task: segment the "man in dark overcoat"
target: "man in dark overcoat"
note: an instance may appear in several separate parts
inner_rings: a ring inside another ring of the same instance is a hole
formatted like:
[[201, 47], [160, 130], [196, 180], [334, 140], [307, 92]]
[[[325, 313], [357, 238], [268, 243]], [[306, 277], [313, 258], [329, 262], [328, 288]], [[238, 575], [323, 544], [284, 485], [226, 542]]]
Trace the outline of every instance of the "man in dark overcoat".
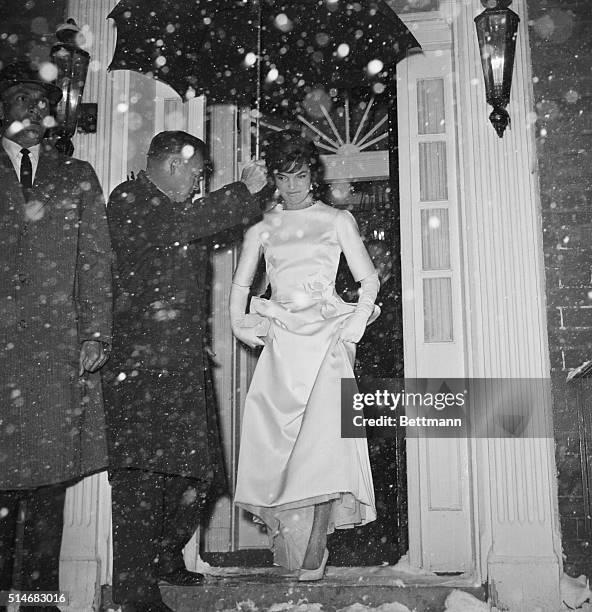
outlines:
[[224, 230], [251, 222], [262, 213], [256, 200], [250, 196], [267, 184], [264, 169], [255, 163], [249, 167], [249, 176], [193, 202], [190, 196], [203, 177], [208, 153], [203, 142], [185, 132], [176, 131], [157, 134], [149, 147], [147, 170], [116, 188], [109, 198], [108, 216], [117, 263], [115, 286], [114, 343], [112, 355], [104, 376], [110, 457], [114, 557], [113, 576], [113, 600], [123, 605], [124, 612], [167, 610], [158, 588], [159, 578], [178, 585], [200, 584], [204, 576], [186, 570], [181, 551], [199, 525], [200, 512], [221, 456], [213, 425], [213, 408], [207, 397], [207, 359], [204, 348], [204, 336], [207, 326], [206, 273], [208, 261], [208, 238]]
[[[61, 155], [44, 138], [52, 105], [61, 98], [61, 90], [43, 81], [25, 61], [7, 66], [0, 74], [0, 110], [2, 145], [0, 149], [0, 578], [0, 591], [11, 590], [58, 591], [59, 558], [66, 487], [81, 477], [105, 468], [108, 462], [99, 381], [87, 373], [96, 371], [106, 360], [111, 337], [112, 290], [111, 281], [112, 256], [102, 189], [93, 169], [88, 163]], [[51, 606], [34, 609], [58, 610]]]

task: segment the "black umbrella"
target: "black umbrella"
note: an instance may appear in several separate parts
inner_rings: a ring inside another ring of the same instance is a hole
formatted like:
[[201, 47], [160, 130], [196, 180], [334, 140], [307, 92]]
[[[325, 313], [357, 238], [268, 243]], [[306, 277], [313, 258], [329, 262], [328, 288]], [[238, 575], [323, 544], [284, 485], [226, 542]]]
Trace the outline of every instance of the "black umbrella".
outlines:
[[394, 75], [396, 64], [411, 49], [420, 45], [403, 23], [383, 0], [294, 0], [290, 2], [275, 0], [121, 0], [108, 16], [116, 21], [118, 33], [116, 47], [109, 70], [128, 69], [150, 75], [172, 86], [184, 100], [205, 93], [211, 103], [231, 102], [248, 105], [255, 102], [268, 112], [291, 108], [316, 88], [348, 88], [373, 85], [385, 87]]

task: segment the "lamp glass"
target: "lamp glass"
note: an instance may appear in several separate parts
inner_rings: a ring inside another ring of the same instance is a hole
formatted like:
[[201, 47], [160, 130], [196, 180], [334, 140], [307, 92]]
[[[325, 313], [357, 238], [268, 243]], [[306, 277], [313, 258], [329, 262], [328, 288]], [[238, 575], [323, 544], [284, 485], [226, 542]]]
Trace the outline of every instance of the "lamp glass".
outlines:
[[511, 119], [506, 108], [510, 100], [510, 96], [516, 45], [516, 39], [520, 18], [514, 12], [507, 8], [512, 0], [491, 0], [493, 7], [487, 4], [488, 8], [475, 19], [485, 85], [487, 102], [494, 107], [489, 119], [501, 138]]
[[487, 100], [492, 106], [506, 106], [509, 102], [519, 17], [509, 9], [487, 9], [475, 19], [476, 26], [486, 90]]
[[56, 109], [57, 118], [67, 136], [70, 137], [74, 135], [76, 129], [77, 115], [77, 110], [81, 100], [90, 61], [90, 55], [85, 51], [69, 43], [58, 43], [52, 49], [51, 55], [59, 73], [55, 84], [62, 89], [62, 98]]

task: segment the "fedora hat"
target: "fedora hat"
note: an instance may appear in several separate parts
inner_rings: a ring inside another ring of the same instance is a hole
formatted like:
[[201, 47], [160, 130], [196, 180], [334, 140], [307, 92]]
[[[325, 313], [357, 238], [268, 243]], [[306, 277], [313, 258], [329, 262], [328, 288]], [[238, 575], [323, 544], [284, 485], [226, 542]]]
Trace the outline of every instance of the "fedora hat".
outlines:
[[21, 60], [7, 65], [0, 71], [0, 96], [7, 90], [15, 85], [24, 84], [33, 84], [42, 87], [45, 91], [50, 102], [53, 106], [58, 103], [63, 95], [61, 89], [54, 84], [43, 79], [40, 75], [38, 69], [33, 66], [26, 60]]

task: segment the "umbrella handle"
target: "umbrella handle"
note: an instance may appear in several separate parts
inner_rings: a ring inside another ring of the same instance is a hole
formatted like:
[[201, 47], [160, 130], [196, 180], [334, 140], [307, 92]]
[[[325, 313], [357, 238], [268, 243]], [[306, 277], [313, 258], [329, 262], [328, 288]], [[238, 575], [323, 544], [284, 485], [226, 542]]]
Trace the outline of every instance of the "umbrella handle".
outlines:
[[257, 27], [257, 73], [256, 77], [257, 81], [256, 86], [256, 123], [255, 159], [259, 159], [260, 151], [260, 113], [261, 91], [261, 62], [262, 40], [262, 23], [261, 25], [262, 13], [261, 0], [255, 0], [258, 8]]

